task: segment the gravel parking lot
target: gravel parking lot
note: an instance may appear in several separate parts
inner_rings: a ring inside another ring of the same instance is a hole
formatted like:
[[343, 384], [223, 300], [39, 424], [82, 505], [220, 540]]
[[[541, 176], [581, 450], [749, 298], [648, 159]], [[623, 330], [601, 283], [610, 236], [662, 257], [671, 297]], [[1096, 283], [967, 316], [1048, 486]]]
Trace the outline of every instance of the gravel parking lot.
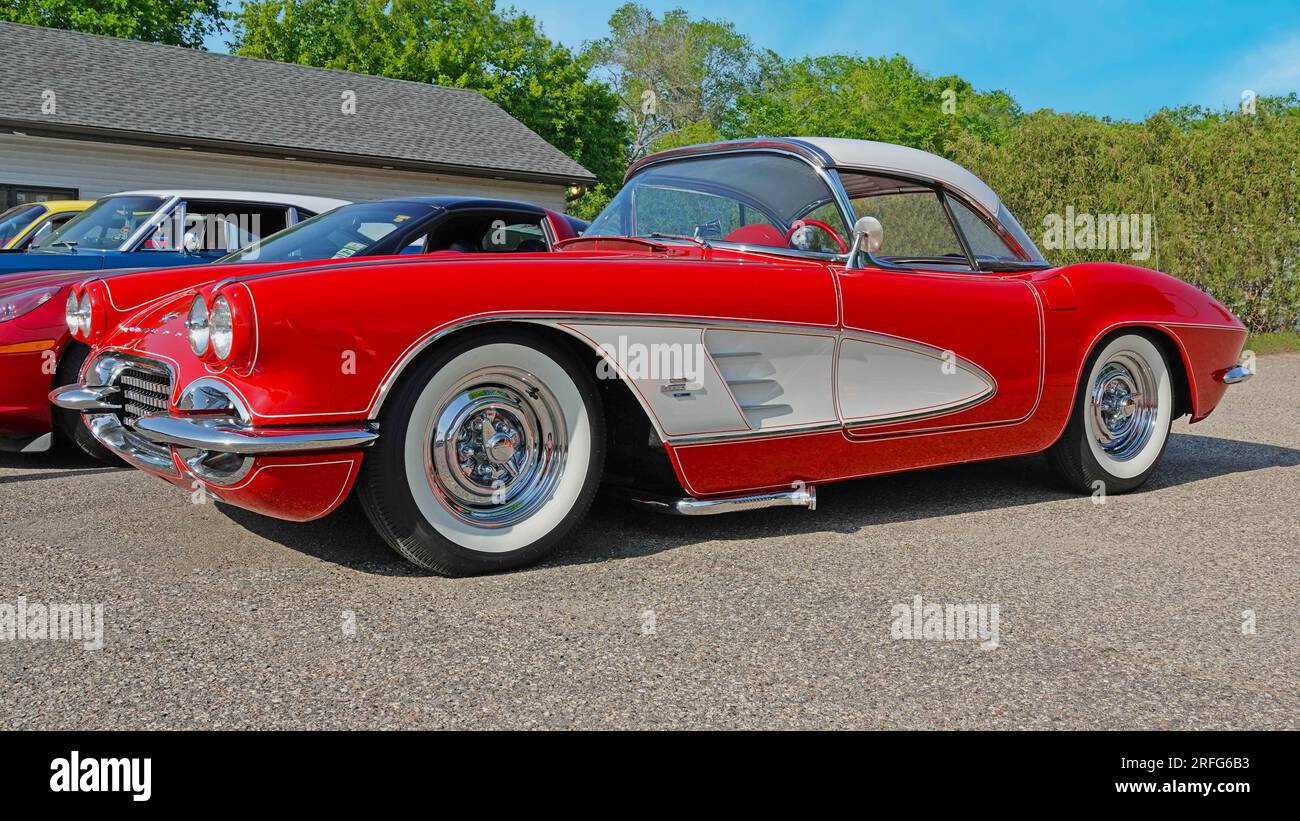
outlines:
[[[454, 580], [419, 575], [382, 545], [353, 503], [325, 521], [295, 526], [211, 503], [194, 506], [184, 493], [135, 471], [104, 469], [70, 455], [0, 456], [0, 601], [102, 603], [105, 647], [89, 651], [76, 641], [0, 641], [0, 727], [7, 729], [180, 728], [1297, 728], [1300, 714], [1300, 354], [1261, 358], [1257, 378], [1231, 392], [1212, 418], [1195, 426], [1177, 422], [1161, 471], [1141, 492], [1100, 503], [1054, 490], [1038, 457], [822, 487], [817, 512], [779, 509], [701, 519], [663, 518], [602, 499], [570, 544], [541, 567], [492, 577]], [[998, 605], [1000, 646], [986, 651], [975, 641], [910, 641], [891, 638], [892, 608], [920, 596], [932, 603]]]

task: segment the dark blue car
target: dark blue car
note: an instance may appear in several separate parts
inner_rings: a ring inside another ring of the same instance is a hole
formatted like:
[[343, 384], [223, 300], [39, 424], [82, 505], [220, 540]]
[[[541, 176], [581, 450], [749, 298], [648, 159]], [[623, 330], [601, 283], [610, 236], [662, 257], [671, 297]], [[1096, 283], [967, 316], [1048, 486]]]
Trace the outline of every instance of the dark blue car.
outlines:
[[76, 217], [23, 252], [0, 252], [0, 276], [17, 272], [169, 267], [214, 261], [306, 219], [348, 203], [344, 200], [320, 197], [214, 190], [186, 191], [134, 191], [107, 196]]

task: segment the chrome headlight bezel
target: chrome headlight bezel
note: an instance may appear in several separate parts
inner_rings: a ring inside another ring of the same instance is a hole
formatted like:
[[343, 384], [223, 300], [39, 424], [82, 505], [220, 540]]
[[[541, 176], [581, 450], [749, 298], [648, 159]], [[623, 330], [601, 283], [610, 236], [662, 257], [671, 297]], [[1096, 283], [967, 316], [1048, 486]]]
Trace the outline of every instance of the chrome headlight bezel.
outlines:
[[75, 336], [78, 334], [79, 324], [77, 317], [78, 298], [75, 289], [70, 289], [65, 305], [65, 323], [70, 333]]
[[204, 297], [200, 294], [194, 298], [185, 322], [190, 348], [195, 355], [202, 357], [207, 353], [210, 342], [210, 315]]
[[225, 296], [217, 296], [213, 303], [209, 318], [209, 339], [213, 355], [219, 360], [224, 361], [229, 359], [233, 350], [234, 342], [234, 321], [233, 312], [229, 302]]
[[88, 338], [91, 330], [91, 314], [92, 310], [90, 296], [89, 292], [83, 292], [78, 302], [76, 310], [77, 332], [83, 338]]

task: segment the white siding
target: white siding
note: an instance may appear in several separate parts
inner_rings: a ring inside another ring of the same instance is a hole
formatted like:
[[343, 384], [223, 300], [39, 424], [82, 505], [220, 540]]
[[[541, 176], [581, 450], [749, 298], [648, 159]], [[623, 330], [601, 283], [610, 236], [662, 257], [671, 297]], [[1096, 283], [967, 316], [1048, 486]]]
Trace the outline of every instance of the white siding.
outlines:
[[409, 195], [458, 195], [496, 197], [528, 201], [559, 211], [564, 211], [564, 187], [555, 185], [368, 168], [191, 151], [49, 138], [0, 133], [0, 185], [26, 185], [77, 189], [82, 198], [93, 199], [118, 191], [155, 188], [214, 188], [325, 196], [357, 201]]

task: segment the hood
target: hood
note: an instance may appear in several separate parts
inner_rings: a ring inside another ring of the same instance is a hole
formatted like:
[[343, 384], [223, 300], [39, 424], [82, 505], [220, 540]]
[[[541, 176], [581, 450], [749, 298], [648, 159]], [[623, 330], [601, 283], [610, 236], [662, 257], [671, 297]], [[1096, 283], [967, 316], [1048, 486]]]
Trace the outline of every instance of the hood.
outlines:
[[11, 273], [31, 271], [80, 271], [97, 270], [103, 267], [106, 255], [103, 251], [83, 250], [75, 252], [53, 251], [26, 251], [0, 254], [0, 277], [6, 277]]
[[43, 287], [61, 288], [84, 281], [91, 277], [106, 278], [148, 270], [139, 268], [124, 268], [102, 271], [69, 270], [47, 271], [30, 271], [18, 273], [0, 278], [0, 298]]

